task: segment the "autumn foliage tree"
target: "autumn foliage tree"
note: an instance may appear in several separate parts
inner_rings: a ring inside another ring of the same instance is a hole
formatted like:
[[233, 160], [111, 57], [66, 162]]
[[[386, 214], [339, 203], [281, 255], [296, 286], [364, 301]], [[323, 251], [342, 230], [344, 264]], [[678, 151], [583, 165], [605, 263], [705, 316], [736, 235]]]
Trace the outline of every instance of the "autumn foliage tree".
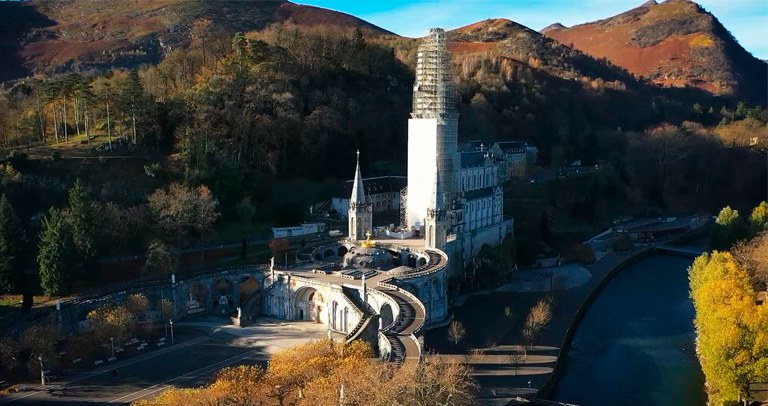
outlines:
[[132, 334], [137, 324], [137, 320], [134, 314], [125, 306], [105, 305], [88, 313], [87, 318], [90, 322], [96, 339], [100, 342], [109, 342], [110, 338], [114, 338], [117, 342], [121, 342]]
[[706, 380], [706, 387], [710, 404], [729, 404], [745, 402], [749, 397], [749, 384], [768, 381], [768, 306], [755, 304], [755, 294], [748, 272], [740, 266], [731, 253], [715, 251], [711, 254], [706, 253], [696, 259], [689, 269], [690, 293], [696, 313], [694, 322], [697, 334], [697, 352]]
[[171, 235], [175, 236], [180, 247], [182, 237], [189, 232], [194, 232], [202, 239], [219, 217], [218, 202], [206, 186], [191, 187], [178, 183], [172, 183], [169, 187], [156, 190], [148, 199], [150, 209], [154, 217], [160, 226]]
[[552, 317], [552, 312], [551, 303], [548, 297], [540, 300], [530, 311], [526, 319], [523, 330], [523, 336], [532, 347], [534, 340], [549, 323]]
[[222, 405], [329, 405], [418, 405], [431, 406], [436, 404], [467, 405], [476, 404], [475, 395], [477, 388], [468, 368], [459, 364], [445, 363], [428, 355], [423, 362], [415, 362], [398, 365], [379, 361], [373, 357], [373, 351], [368, 344], [358, 341], [348, 344], [322, 340], [301, 345], [279, 352], [272, 357], [266, 370], [253, 366], [241, 366], [222, 370], [212, 384], [196, 389], [169, 389], [154, 399], [136, 402], [142, 406], [158, 406], [184, 404], [192, 406], [217, 404]]

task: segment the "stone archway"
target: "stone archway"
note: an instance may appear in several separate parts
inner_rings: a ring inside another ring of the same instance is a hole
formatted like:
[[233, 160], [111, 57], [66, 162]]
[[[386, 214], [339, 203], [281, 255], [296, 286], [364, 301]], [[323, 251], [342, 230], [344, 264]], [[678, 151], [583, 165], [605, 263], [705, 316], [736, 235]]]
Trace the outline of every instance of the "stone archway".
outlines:
[[304, 287], [299, 289], [295, 295], [294, 305], [295, 307], [294, 319], [299, 320], [310, 320], [318, 323], [321, 322], [321, 316], [323, 311], [326, 311], [327, 306], [323, 297], [315, 288], [309, 287]]
[[229, 280], [225, 278], [220, 278], [214, 282], [212, 291], [213, 293], [213, 303], [215, 307], [224, 306], [234, 305], [232, 302], [234, 298], [234, 284]]
[[348, 252], [348, 249], [344, 246], [340, 246], [337, 250], [337, 255], [340, 259], [341, 258]]
[[323, 259], [327, 260], [328, 259], [334, 257], [336, 254], [333, 249], [328, 248], [328, 249], [325, 250], [323, 254]]
[[391, 306], [386, 303], [381, 306], [379, 312], [383, 328], [385, 328], [391, 324], [394, 320], [393, 312]]
[[240, 280], [238, 287], [239, 297], [239, 301], [238, 305], [241, 306], [245, 304], [253, 295], [261, 295], [261, 283], [255, 278], [251, 276], [247, 276]]
[[205, 310], [206, 304], [206, 290], [205, 286], [201, 283], [195, 283], [190, 286], [187, 292], [187, 296], [186, 300], [187, 304], [187, 310], [189, 314], [201, 312]]

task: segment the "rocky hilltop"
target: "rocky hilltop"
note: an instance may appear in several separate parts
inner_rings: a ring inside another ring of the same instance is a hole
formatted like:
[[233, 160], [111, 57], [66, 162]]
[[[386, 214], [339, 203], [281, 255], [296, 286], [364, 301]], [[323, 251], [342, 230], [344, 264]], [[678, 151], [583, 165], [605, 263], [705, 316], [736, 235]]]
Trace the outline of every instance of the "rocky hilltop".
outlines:
[[545, 35], [566, 45], [571, 46], [597, 58], [604, 58], [638, 76], [663, 86], [678, 87], [693, 86], [715, 94], [733, 96], [765, 104], [768, 72], [768, 65], [753, 56], [742, 47], [716, 17], [694, 2], [686, 0], [668, 0], [660, 4], [650, 1], [638, 7], [610, 18], [567, 28], [561, 27], [542, 30]]

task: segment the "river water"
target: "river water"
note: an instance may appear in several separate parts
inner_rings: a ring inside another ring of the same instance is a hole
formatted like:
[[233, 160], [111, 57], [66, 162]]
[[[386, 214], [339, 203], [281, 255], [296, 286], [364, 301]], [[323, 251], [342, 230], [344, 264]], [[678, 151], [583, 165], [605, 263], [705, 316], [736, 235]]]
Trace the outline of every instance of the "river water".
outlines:
[[697, 406], [705, 404], [704, 379], [695, 353], [694, 310], [688, 294], [687, 268], [693, 260], [673, 256], [655, 255], [639, 262], [618, 273], [601, 291], [579, 324], [566, 359], [566, 364], [553, 396], [558, 401], [590, 406], [611, 405], [682, 405]]

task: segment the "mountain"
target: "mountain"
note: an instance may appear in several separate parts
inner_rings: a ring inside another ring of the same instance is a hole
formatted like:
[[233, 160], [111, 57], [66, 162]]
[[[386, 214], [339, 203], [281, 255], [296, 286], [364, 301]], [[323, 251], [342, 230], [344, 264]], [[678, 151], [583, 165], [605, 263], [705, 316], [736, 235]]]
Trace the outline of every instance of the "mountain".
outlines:
[[510, 20], [501, 18], [485, 20], [449, 31], [448, 34], [451, 41], [449, 47], [457, 60], [475, 59], [478, 57], [503, 59], [513, 61], [522, 67], [546, 73], [554, 77], [570, 80], [593, 79], [599, 78], [605, 81], [622, 81], [626, 86], [637, 82], [635, 78], [622, 69], [598, 60], [580, 51], [563, 45], [556, 41], [529, 28]]
[[563, 29], [568, 28], [558, 22], [557, 22], [545, 27], [539, 31], [540, 33], [544, 34], [550, 31], [558, 29]]
[[768, 65], [745, 50], [714, 16], [695, 3], [687, 0], [668, 0], [660, 4], [652, 1], [610, 18], [576, 26], [542, 30], [545, 35], [597, 58], [604, 58], [636, 75], [663, 86], [678, 87], [693, 86], [715, 94], [738, 97], [765, 105], [768, 82]]
[[53, 73], [71, 70], [103, 69], [113, 67], [133, 67], [146, 63], [157, 63], [175, 49], [184, 48], [194, 41], [219, 40], [221, 46], [227, 46], [233, 32], [259, 30], [273, 23], [288, 22], [303, 26], [328, 26], [346, 29], [359, 28], [370, 36], [389, 35], [393, 33], [350, 15], [321, 8], [294, 4], [287, 1], [235, 0], [210, 1], [204, 0], [129, 0], [113, 1], [91, 0], [33, 0], [26, 2], [0, 2], [0, 54], [5, 62], [0, 67], [0, 81], [37, 73]]

